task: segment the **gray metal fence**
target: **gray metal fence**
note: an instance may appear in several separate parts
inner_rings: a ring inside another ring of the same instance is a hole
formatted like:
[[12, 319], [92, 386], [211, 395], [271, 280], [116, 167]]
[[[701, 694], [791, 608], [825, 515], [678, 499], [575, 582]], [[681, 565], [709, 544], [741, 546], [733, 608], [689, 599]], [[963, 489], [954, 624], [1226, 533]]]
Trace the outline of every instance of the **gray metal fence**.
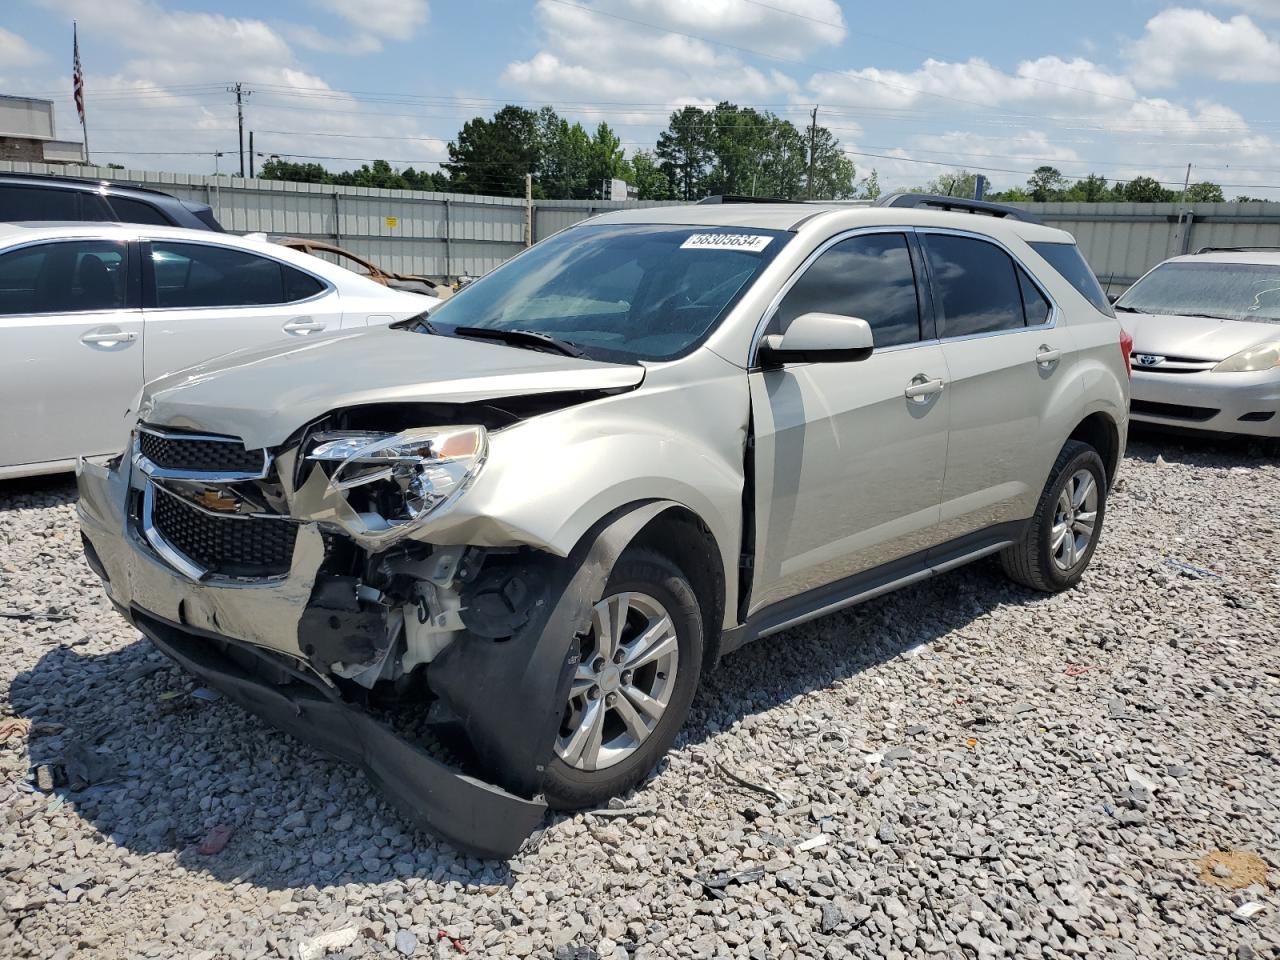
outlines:
[[[332, 241], [393, 271], [441, 277], [484, 274], [525, 247], [527, 208], [523, 199], [462, 194], [393, 190], [108, 168], [67, 166], [0, 161], [0, 172], [22, 172], [104, 179], [159, 189], [183, 199], [208, 203], [223, 226], [234, 233], [254, 231]], [[601, 211], [628, 207], [659, 205], [649, 201], [536, 201], [533, 210], [533, 239], [538, 239]]]
[[[210, 203], [223, 226], [232, 231], [256, 231], [331, 240], [394, 271], [442, 277], [485, 274], [524, 247], [527, 209], [522, 199], [461, 194], [375, 189], [92, 167], [72, 167], [0, 161], [0, 170], [102, 178], [156, 188], [183, 198]], [[1206, 204], [1061, 203], [1021, 204], [1049, 224], [1073, 232], [1092, 268], [1114, 293], [1124, 289], [1147, 269], [1171, 255], [1210, 246], [1280, 246], [1280, 203], [1274, 202]], [[621, 208], [664, 205], [654, 201], [544, 200], [533, 203], [532, 232], [535, 241], [599, 212]]]
[[1170, 256], [1195, 252], [1204, 247], [1280, 246], [1280, 202], [1259, 202], [1238, 203], [1150, 204], [1128, 203], [1031, 203], [1018, 205], [1039, 216], [1047, 224], [1071, 232], [1099, 279], [1114, 292], [1120, 292], [1150, 268]]

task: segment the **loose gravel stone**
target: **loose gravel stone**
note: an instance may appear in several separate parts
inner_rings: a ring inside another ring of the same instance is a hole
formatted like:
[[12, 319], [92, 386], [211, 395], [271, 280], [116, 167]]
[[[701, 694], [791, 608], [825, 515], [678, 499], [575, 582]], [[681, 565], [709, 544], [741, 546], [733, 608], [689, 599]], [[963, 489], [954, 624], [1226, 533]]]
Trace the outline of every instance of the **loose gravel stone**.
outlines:
[[[431, 836], [413, 832], [361, 776], [220, 699], [209, 701], [114, 612], [82, 558], [71, 483], [56, 478], [0, 484], [0, 610], [70, 617], [0, 620], [0, 957], [447, 957], [664, 958], [1040, 958], [1272, 958], [1280, 953], [1280, 467], [1248, 444], [1137, 438], [1130, 446], [1094, 562], [1077, 590], [1049, 597], [1015, 587], [988, 560], [755, 644], [729, 657], [707, 681], [670, 756], [636, 792], [604, 812], [557, 816], [512, 864], [476, 861]], [[29, 768], [70, 755], [115, 767], [114, 779], [47, 795], [23, 789]], [[202, 856], [196, 846], [215, 824], [234, 828], [225, 850]], [[775, 793], [779, 800], [726, 779], [721, 769]], [[741, 877], [712, 893], [698, 878]]]

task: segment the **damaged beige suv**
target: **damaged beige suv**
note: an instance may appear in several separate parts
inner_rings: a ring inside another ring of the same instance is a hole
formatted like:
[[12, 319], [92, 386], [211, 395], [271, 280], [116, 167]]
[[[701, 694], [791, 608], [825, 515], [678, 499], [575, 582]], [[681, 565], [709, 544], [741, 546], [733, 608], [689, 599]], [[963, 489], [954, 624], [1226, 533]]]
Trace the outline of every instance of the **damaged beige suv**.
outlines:
[[1059, 591], [1077, 582], [1095, 549], [1127, 431], [1128, 375], [1121, 329], [1070, 236], [1007, 208], [942, 198], [894, 196], [875, 205], [713, 204], [621, 211], [587, 221], [539, 243], [426, 315], [388, 328], [235, 355], [152, 382], [136, 405], [131, 449], [111, 462], [81, 464], [79, 509], [87, 557], [120, 611], [174, 660], [237, 703], [365, 771], [407, 815], [479, 855], [510, 856], [548, 809], [594, 805], [637, 784], [674, 742], [702, 676], [741, 644], [996, 552], [1013, 578], [1038, 590]]

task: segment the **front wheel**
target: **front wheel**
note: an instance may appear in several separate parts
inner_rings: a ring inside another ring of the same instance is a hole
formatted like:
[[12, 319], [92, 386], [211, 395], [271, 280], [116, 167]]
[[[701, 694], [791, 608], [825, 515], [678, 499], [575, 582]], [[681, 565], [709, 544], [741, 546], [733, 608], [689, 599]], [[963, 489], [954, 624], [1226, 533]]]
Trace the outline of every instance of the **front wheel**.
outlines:
[[1020, 540], [1000, 553], [1005, 573], [1023, 585], [1046, 592], [1059, 592], [1070, 588], [1079, 581], [1095, 550], [1101, 531], [1106, 508], [1107, 486], [1105, 468], [1095, 449], [1081, 442], [1068, 441], [1059, 455], [1037, 505], [1036, 510]]
[[649, 550], [635, 549], [620, 557], [601, 599], [593, 606], [590, 631], [578, 639], [581, 657], [570, 687], [552, 759], [547, 768], [544, 790], [549, 805], [557, 810], [596, 806], [636, 785], [670, 747], [685, 719], [698, 684], [702, 655], [702, 621], [696, 596], [684, 574], [666, 558]]

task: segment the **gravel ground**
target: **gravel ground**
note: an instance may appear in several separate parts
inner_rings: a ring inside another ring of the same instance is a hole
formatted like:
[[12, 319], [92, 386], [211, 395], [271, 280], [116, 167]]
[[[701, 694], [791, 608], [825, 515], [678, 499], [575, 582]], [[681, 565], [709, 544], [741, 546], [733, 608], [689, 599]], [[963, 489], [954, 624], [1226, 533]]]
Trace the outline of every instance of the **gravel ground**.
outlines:
[[[1092, 569], [1076, 591], [1050, 598], [1012, 587], [988, 561], [780, 636], [733, 655], [704, 691], [670, 761], [617, 811], [558, 818], [512, 863], [478, 862], [404, 826], [362, 778], [226, 703], [191, 697], [194, 684], [160, 657], [110, 609], [80, 555], [71, 484], [60, 480], [0, 485], [0, 610], [66, 614], [70, 619], [0, 620], [0, 955], [13, 956], [299, 957], [400, 955], [586, 958], [723, 957], [1276, 957], [1280, 952], [1280, 465], [1246, 446], [1146, 438], [1132, 444]], [[47, 795], [21, 789], [30, 765], [59, 757], [80, 768], [116, 764], [116, 780]], [[235, 828], [223, 852], [201, 855], [197, 843], [218, 823]]]

